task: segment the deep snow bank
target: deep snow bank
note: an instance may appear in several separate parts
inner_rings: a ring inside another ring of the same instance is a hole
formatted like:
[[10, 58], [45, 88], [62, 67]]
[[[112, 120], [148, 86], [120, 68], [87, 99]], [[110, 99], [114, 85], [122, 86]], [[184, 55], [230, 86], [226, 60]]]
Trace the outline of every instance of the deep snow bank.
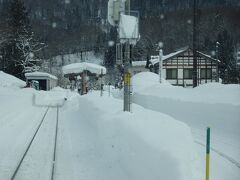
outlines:
[[[143, 89], [151, 87], [157, 84], [159, 84], [159, 75], [156, 74], [151, 72], [141, 72], [143, 73], [138, 73], [132, 77], [132, 82], [133, 92], [137, 92], [143, 90]], [[170, 83], [169, 83], [165, 80], [163, 80], [165, 86], [171, 86]]]
[[25, 86], [26, 84], [25, 82], [9, 74], [5, 73], [2, 71], [0, 71], [0, 87], [8, 87], [17, 88], [21, 88]]
[[[199, 136], [199, 130], [201, 136], [205, 135], [205, 130], [208, 125], [212, 128], [212, 136], [214, 139], [212, 142], [214, 148], [219, 150], [239, 162], [240, 160], [240, 153], [239, 149], [240, 145], [239, 141], [240, 133], [239, 126], [240, 128], [240, 85], [225, 85], [218, 83], [210, 83], [202, 85], [196, 88], [187, 88], [177, 87], [166, 84], [154, 83], [156, 82], [156, 78], [149, 79], [147, 74], [142, 73], [140, 80], [137, 80], [138, 85], [135, 89], [133, 96], [133, 102], [138, 104], [148, 109], [149, 109], [167, 114], [180, 121], [187, 123], [192, 129], [195, 136]], [[152, 85], [147, 86], [144, 85], [146, 81], [151, 81]], [[205, 139], [201, 142], [205, 144]], [[133, 85], [135, 80], [133, 76]], [[144, 86], [144, 88], [138, 88]], [[227, 146], [226, 144], [231, 144]]]
[[213, 104], [219, 103], [226, 104], [240, 105], [240, 85], [236, 85], [232, 84], [230, 85], [226, 85], [218, 83], [210, 83], [201, 85], [196, 88], [186, 88], [175, 86], [170, 85], [169, 83], [165, 81], [161, 84], [158, 81], [158, 75], [150, 72], [144, 72], [135, 75], [132, 79], [133, 91], [138, 94], [153, 96], [157, 98], [168, 98], [174, 100], [178, 100], [188, 102], [197, 102]]
[[[124, 179], [153, 180], [160, 179], [177, 180], [188, 180], [203, 179], [200, 176], [201, 170], [199, 164], [199, 160], [195, 150], [190, 130], [188, 126], [164, 114], [148, 110], [136, 105], [133, 108], [133, 113], [122, 112], [122, 101], [109, 97], [100, 97], [98, 92], [68, 101], [64, 110], [68, 121], [74, 121], [75, 117], [75, 125], [69, 130], [72, 134], [75, 128], [75, 136], [71, 138], [72, 149], [79, 149], [75, 156], [80, 156], [79, 151], [83, 151], [85, 156], [80, 158], [84, 166], [84, 179], [91, 179], [95, 178], [99, 179], [111, 179], [120, 180]], [[84, 137], [82, 140], [79, 139], [75, 141], [76, 137]], [[78, 143], [86, 143], [80, 145]], [[93, 164], [93, 156], [95, 159]], [[74, 166], [81, 166], [75, 164]], [[96, 169], [92, 168], [99, 167]]]

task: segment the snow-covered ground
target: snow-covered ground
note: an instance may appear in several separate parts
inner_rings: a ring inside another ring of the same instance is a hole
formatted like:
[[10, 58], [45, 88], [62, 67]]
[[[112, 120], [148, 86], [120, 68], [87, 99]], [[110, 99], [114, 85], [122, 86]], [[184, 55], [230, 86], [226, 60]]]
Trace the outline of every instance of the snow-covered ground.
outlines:
[[[10, 179], [19, 163], [36, 130], [40, 127], [15, 177], [20, 180], [51, 179], [52, 171], [54, 179], [59, 180], [63, 179], [106, 180], [147, 180], [165, 179], [172, 180], [197, 180], [204, 179], [205, 157], [205, 127], [210, 126], [212, 130], [211, 173], [211, 180], [236, 180], [240, 178], [239, 163], [239, 120], [239, 86], [214, 84], [205, 85], [195, 89], [185, 89], [172, 86], [166, 82], [159, 86], [157, 75], [149, 73], [139, 74], [133, 78], [134, 101], [140, 105], [133, 104], [131, 113], [122, 111], [123, 100], [114, 98], [106, 92], [101, 98], [99, 91], [93, 91], [88, 95], [80, 96], [76, 93], [57, 87], [50, 92], [38, 91], [29, 88], [21, 89], [13, 85], [0, 87], [0, 179]], [[59, 115], [57, 110], [56, 106], [59, 106]], [[118, 90], [112, 91], [116, 95]], [[43, 122], [41, 126], [38, 125]]]
[[[71, 177], [70, 179], [97, 179], [101, 180], [110, 179], [137, 179], [141, 180], [150, 179], [201, 179], [201, 174], [199, 170], [200, 164], [198, 157], [196, 153], [189, 127], [182, 123], [176, 121], [170, 117], [157, 112], [146, 110], [139, 106], [135, 106], [135, 113], [122, 113], [122, 101], [106, 96], [100, 98], [100, 92], [94, 92], [86, 96], [80, 97], [66, 103], [65, 107], [61, 112], [62, 132], [63, 139], [59, 143], [63, 145], [59, 149], [59, 160], [66, 163], [60, 163], [57, 167], [57, 179], [64, 179]], [[67, 156], [64, 152], [69, 152]]]
[[[169, 116], [161, 113], [145, 109], [139, 105], [134, 105], [135, 113], [122, 112], [122, 101], [107, 95], [100, 97], [100, 92], [92, 92], [85, 96], [81, 96], [58, 87], [49, 92], [37, 91], [29, 88], [23, 89], [17, 89], [0, 87], [0, 125], [0, 179], [10, 179], [29, 144], [36, 130], [40, 127], [15, 177], [15, 179], [25, 180], [40, 179], [51, 179], [54, 149], [55, 131], [56, 126], [58, 126], [56, 149], [56, 159], [54, 169], [54, 179], [80, 179], [89, 180], [96, 179], [100, 180], [125, 179], [151, 180], [160, 179], [198, 180], [203, 179], [203, 170], [200, 165], [201, 163], [194, 144], [190, 129], [186, 124], [175, 120]], [[58, 116], [56, 105], [60, 106]], [[39, 127], [39, 124], [43, 119], [43, 124]], [[46, 108], [49, 104], [51, 109]]]
[[26, 86], [26, 82], [23, 81], [15, 77], [3, 72], [4, 71], [0, 71], [0, 87], [18, 88], [20, 88]]
[[207, 127], [211, 127], [211, 140], [212, 152], [211, 169], [212, 167], [211, 175], [211, 179], [226, 180], [224, 179], [233, 180], [240, 179], [240, 127], [240, 85], [226, 85], [215, 83], [205, 84], [193, 89], [189, 88], [175, 87], [166, 82], [160, 85], [158, 81], [159, 79], [158, 75], [151, 73], [141, 73], [133, 77], [133, 89], [134, 93], [133, 98], [133, 102], [138, 104], [148, 109], [149, 109], [167, 114], [180, 121], [187, 123], [191, 128], [200, 154], [202, 158], [202, 165], [204, 168], [205, 144], [205, 133]]

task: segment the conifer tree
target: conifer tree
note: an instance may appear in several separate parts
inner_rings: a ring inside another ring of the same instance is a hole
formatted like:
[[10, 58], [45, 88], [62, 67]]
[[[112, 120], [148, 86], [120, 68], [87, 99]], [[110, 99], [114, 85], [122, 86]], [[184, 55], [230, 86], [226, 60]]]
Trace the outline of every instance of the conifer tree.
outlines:
[[223, 32], [219, 34], [217, 40], [219, 44], [218, 55], [219, 59], [221, 62], [219, 67], [220, 73], [220, 78], [224, 79], [223, 80], [223, 83], [238, 83], [239, 79], [239, 73], [237, 69], [236, 68], [236, 62], [234, 59], [234, 49], [233, 40], [227, 30], [224, 30]]
[[5, 44], [4, 48], [6, 63], [6, 72], [22, 79], [24, 79], [24, 73], [33, 71], [38, 69], [34, 60], [34, 52], [40, 50], [42, 45], [34, 39], [34, 35], [31, 29], [30, 23], [27, 11], [22, 0], [13, 0], [10, 7], [8, 15], [8, 25], [9, 35], [8, 39]]

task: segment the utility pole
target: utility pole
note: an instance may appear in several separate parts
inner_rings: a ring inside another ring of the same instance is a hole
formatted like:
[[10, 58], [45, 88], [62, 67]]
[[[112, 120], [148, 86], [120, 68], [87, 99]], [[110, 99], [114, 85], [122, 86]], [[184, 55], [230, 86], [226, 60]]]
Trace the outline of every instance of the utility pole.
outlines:
[[197, 63], [197, 39], [196, 35], [197, 27], [197, 0], [194, 0], [193, 7], [193, 89], [195, 86], [196, 88], [198, 84], [198, 80]]
[[[85, 71], [83, 71], [81, 75], [81, 95], [84, 95], [85, 94], [86, 84], [85, 85], [86, 81], [85, 83], [86, 79]], [[75, 79], [75, 81], [76, 81], [76, 80]], [[76, 86], [76, 85], [75, 84], [75, 86]]]
[[[123, 76], [124, 84], [123, 110], [126, 111], [130, 112], [131, 110], [131, 74], [129, 73], [130, 61], [131, 56], [130, 58], [131, 45], [133, 45], [135, 41], [137, 41], [139, 37], [138, 27], [139, 21], [138, 23], [139, 16], [135, 17], [136, 21], [136, 24], [127, 24], [130, 26], [135, 26], [134, 31], [136, 32], [132, 32], [132, 35], [127, 35], [128, 33], [126, 34], [126, 25], [121, 24], [121, 20], [126, 21], [126, 17], [130, 18], [129, 17], [131, 16], [130, 0], [109, 0], [108, 5], [108, 19], [109, 23], [113, 26], [118, 26], [119, 28], [120, 49], [121, 54], [123, 54], [123, 62], [124, 72]], [[125, 13], [123, 14], [127, 17], [121, 16], [123, 11]], [[121, 48], [122, 44], [124, 48]], [[134, 16], [131, 17], [134, 18]]]
[[131, 11], [130, 7], [131, 3], [130, 0], [126, 0], [126, 6], [127, 14], [130, 15], [130, 9]]
[[131, 100], [130, 96], [131, 84], [131, 74], [129, 73], [130, 59], [130, 45], [128, 40], [125, 44], [125, 49], [124, 47], [125, 51], [124, 64], [124, 109], [122, 110], [130, 112], [131, 108], [130, 110], [130, 104], [131, 104], [130, 100]]
[[159, 42], [159, 82], [162, 83], [162, 80], [163, 76], [162, 78], [163, 64], [162, 60], [163, 58], [163, 49], [162, 51], [163, 43], [161, 42]]
[[[130, 61], [130, 44], [128, 40], [125, 44], [125, 48], [124, 67], [124, 106], [123, 110], [126, 111], [130, 112], [131, 110], [131, 74], [129, 73]], [[130, 15], [130, 0], [127, 0], [126, 3], [126, 10], [128, 15]]]
[[[219, 82], [219, 64], [220, 63], [216, 62], [216, 82]], [[216, 58], [218, 61], [219, 57], [219, 47], [220, 43], [218, 42], [216, 42]]]
[[101, 85], [100, 89], [101, 87], [100, 92], [100, 96], [103, 96], [103, 87], [104, 89], [103, 80], [103, 69], [101, 69]]

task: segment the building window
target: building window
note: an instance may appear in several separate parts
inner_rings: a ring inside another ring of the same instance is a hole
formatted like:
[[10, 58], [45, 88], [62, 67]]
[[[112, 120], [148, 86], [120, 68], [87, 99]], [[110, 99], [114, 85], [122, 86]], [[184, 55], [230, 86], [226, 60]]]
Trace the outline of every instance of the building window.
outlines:
[[166, 69], [166, 79], [177, 79], [177, 69]]
[[212, 79], [212, 70], [210, 69], [201, 69], [201, 79]]
[[193, 71], [193, 69], [184, 69], [183, 73], [184, 79], [192, 79]]

